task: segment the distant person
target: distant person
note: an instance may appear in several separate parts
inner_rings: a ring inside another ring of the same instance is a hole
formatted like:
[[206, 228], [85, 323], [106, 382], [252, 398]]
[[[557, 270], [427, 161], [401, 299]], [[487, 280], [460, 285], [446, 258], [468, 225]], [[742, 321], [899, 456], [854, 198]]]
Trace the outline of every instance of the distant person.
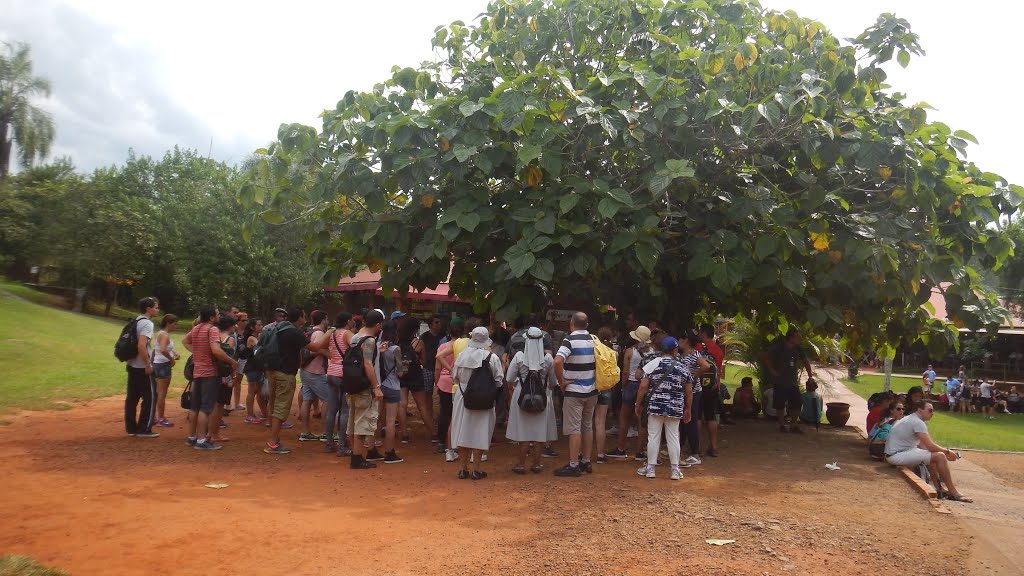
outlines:
[[953, 451], [938, 445], [930, 438], [926, 422], [934, 416], [934, 408], [931, 402], [919, 399], [913, 406], [913, 412], [893, 424], [885, 445], [885, 458], [888, 463], [895, 466], [915, 467], [921, 465], [927, 465], [933, 477], [937, 477], [946, 488], [948, 499], [961, 502], [974, 502], [971, 498], [965, 496], [958, 491], [953, 482], [948, 462], [958, 460], [959, 456]]
[[[453, 406], [453, 417], [451, 427], [451, 442], [459, 451], [463, 464], [457, 478], [479, 480], [487, 477], [486, 472], [480, 470], [480, 465], [484, 460], [484, 452], [489, 450], [496, 420], [495, 409], [470, 409], [465, 406], [463, 393], [476, 370], [484, 370], [483, 365], [486, 361], [496, 389], [503, 385], [504, 377], [500, 359], [488, 350], [492, 344], [487, 327], [479, 326], [472, 331], [467, 345], [456, 358], [453, 377], [454, 389]], [[470, 473], [467, 466], [471, 460], [474, 464], [474, 471]]]
[[[766, 368], [773, 381], [772, 403], [779, 427], [780, 432], [803, 433], [798, 424], [798, 413], [801, 407], [801, 400], [798, 382], [799, 370], [801, 365], [805, 368], [809, 377], [814, 373], [808, 359], [801, 345], [801, 335], [798, 329], [791, 326], [784, 337], [776, 340], [770, 348], [762, 356]], [[791, 423], [787, 429], [787, 417]]]
[[460, 318], [455, 317], [449, 325], [449, 339], [440, 344], [435, 359], [434, 376], [435, 380], [434, 385], [438, 392], [440, 410], [437, 422], [437, 434], [439, 441], [437, 452], [444, 452], [446, 462], [452, 462], [458, 459], [458, 452], [451, 442], [450, 429], [453, 412], [453, 385], [452, 374], [454, 370], [454, 361], [453, 342], [463, 337], [464, 324]]
[[816, 425], [820, 424], [821, 416], [823, 412], [823, 404], [822, 399], [818, 391], [818, 385], [813, 379], [809, 379], [806, 384], [806, 390], [801, 396], [801, 402], [800, 421], [806, 424]]
[[563, 434], [569, 436], [569, 463], [554, 471], [557, 477], [578, 477], [584, 472], [592, 472], [591, 458], [593, 447], [593, 417], [596, 409], [598, 392], [596, 388], [594, 342], [588, 330], [589, 320], [584, 312], [575, 312], [570, 323], [572, 331], [563, 341], [555, 357], [555, 371], [564, 396], [562, 422]]
[[904, 400], [905, 406], [912, 406], [918, 401], [925, 399], [925, 394], [921, 386], [912, 386], [908, 391]]
[[363, 372], [370, 387], [361, 392], [348, 394], [349, 411], [348, 428], [347, 432], [352, 438], [352, 451], [350, 469], [372, 469], [377, 467], [373, 460], [384, 460], [375, 446], [368, 452], [374, 441], [383, 393], [380, 386], [379, 361], [379, 352], [376, 337], [384, 320], [384, 315], [375, 309], [363, 315], [363, 325], [353, 337], [350, 346], [357, 347], [361, 352], [363, 363]]
[[762, 406], [765, 417], [775, 419], [779, 413], [784, 413], [785, 410], [776, 410], [774, 403], [774, 395], [775, 391], [774, 388], [765, 388], [762, 393]]
[[922, 374], [922, 390], [926, 395], [931, 393], [937, 374], [934, 370], [932, 365], [928, 365], [927, 369]]
[[[245, 402], [246, 415], [244, 422], [248, 424], [263, 424], [269, 416], [268, 407], [268, 394], [264, 372], [255, 362], [251, 362], [252, 352], [255, 348], [263, 328], [262, 320], [256, 318], [252, 318], [247, 321], [243, 336], [245, 348], [241, 353], [245, 361], [243, 372], [247, 383], [246, 404]], [[258, 405], [262, 416], [256, 416], [254, 408]]]
[[215, 306], [205, 305], [200, 310], [199, 321], [183, 339], [182, 345], [193, 354], [193, 378], [189, 425], [189, 432], [185, 442], [198, 450], [220, 450], [221, 446], [209, 440], [217, 433], [218, 422], [212, 418], [219, 399], [221, 386], [218, 362], [228, 364], [233, 368], [238, 364], [220, 347], [220, 333], [215, 324], [219, 319], [219, 311]]
[[244, 410], [245, 406], [241, 402], [241, 383], [244, 378], [244, 367], [245, 363], [242, 359], [241, 354], [243, 354], [246, 348], [246, 340], [244, 336], [245, 329], [248, 323], [248, 314], [244, 312], [239, 312], [235, 315], [236, 321], [236, 328], [234, 333], [235, 341], [236, 359], [239, 359], [238, 367], [232, 376], [232, 403], [227, 406], [229, 411]]
[[995, 406], [993, 393], [994, 385], [984, 379], [979, 386], [980, 404], [983, 413], [991, 419], [994, 419]]
[[304, 428], [298, 438], [300, 442], [309, 441], [332, 441], [332, 438], [326, 438], [313, 432], [312, 421], [315, 415], [311, 414], [314, 403], [318, 401], [326, 405], [330, 397], [327, 379], [327, 364], [329, 357], [329, 353], [322, 345], [323, 341], [322, 336], [332, 330], [328, 328], [328, 316], [324, 311], [315, 310], [310, 313], [310, 322], [304, 333], [309, 342], [318, 344], [315, 352], [301, 353], [304, 364], [300, 366], [299, 376], [300, 386], [300, 419]]
[[718, 457], [718, 418], [722, 411], [722, 395], [721, 380], [724, 375], [724, 352], [715, 340], [715, 327], [710, 324], [702, 324], [697, 333], [700, 343], [698, 350], [702, 352], [712, 368], [703, 376], [700, 414], [708, 432], [708, 448], [706, 454], [712, 457]]
[[732, 409], [732, 416], [738, 418], [752, 418], [757, 416], [759, 410], [756, 406], [756, 401], [754, 396], [753, 383], [752, 378], [748, 376], [741, 379], [741, 384], [733, 396]]
[[301, 362], [301, 349], [306, 349], [315, 353], [317, 343], [307, 341], [302, 329], [306, 321], [305, 314], [300, 307], [292, 307], [287, 313], [286, 319], [275, 323], [274, 328], [277, 332], [277, 357], [274, 365], [268, 366], [266, 371], [269, 391], [270, 425], [271, 431], [263, 451], [269, 454], [281, 455], [290, 453], [292, 450], [283, 445], [280, 440], [281, 425], [289, 416], [295, 394], [296, 378]]
[[1006, 400], [1007, 402], [1007, 410], [1011, 413], [1018, 413], [1024, 412], [1024, 406], [1022, 403], [1021, 397], [1017, 390], [1016, 386], [1011, 386], [1007, 394]]
[[[552, 393], [552, 389], [558, 383], [554, 370], [554, 361], [550, 353], [544, 350], [543, 333], [538, 327], [531, 327], [526, 333], [525, 347], [523, 351], [517, 351], [509, 364], [505, 379], [507, 384], [513, 388], [506, 439], [518, 442], [518, 461], [512, 472], [525, 475], [526, 458], [529, 445], [533, 442], [531, 472], [538, 473], [542, 472], [541, 458], [542, 452], [541, 447], [544, 443], [556, 441], [558, 436]], [[532, 412], [522, 409], [520, 403], [525, 385], [536, 385], [542, 386], [545, 406], [543, 410]]]
[[[694, 413], [687, 404], [696, 401], [693, 394], [692, 385], [695, 379], [693, 372], [676, 359], [681, 347], [674, 337], [666, 337], [661, 342], [661, 356], [644, 367], [644, 376], [641, 380], [638, 395], [649, 398], [647, 409], [648, 432], [647, 455], [646, 463], [637, 470], [638, 475], [654, 479], [663, 432], [665, 436], [670, 466], [670, 479], [679, 480], [684, 477], [679, 467], [690, 467], [688, 463], [680, 461], [681, 450], [680, 425], [691, 421]], [[638, 418], [643, 413], [643, 407], [638, 405], [634, 408]]]
[[[628, 332], [628, 341], [623, 351], [623, 362], [620, 376], [621, 392], [621, 403], [618, 425], [619, 430], [617, 449], [608, 454], [608, 458], [623, 459], [629, 457], [626, 449], [630, 430], [637, 431], [638, 418], [635, 411], [642, 372], [642, 360], [651, 347], [651, 330], [645, 326], [635, 326], [635, 316], [631, 314], [627, 318], [627, 329], [631, 324], [636, 328]], [[638, 432], [636, 433], [636, 454], [642, 453]]]
[[[231, 411], [228, 408], [231, 400], [233, 381], [233, 375], [237, 368], [237, 362], [230, 366], [224, 366], [224, 363], [218, 363], [217, 367], [219, 380], [221, 385], [218, 391], [217, 401], [210, 422], [211, 430], [209, 440], [214, 443], [221, 443], [230, 439], [221, 435], [220, 430], [227, 427], [227, 423], [223, 419], [225, 414]], [[235, 319], [229, 315], [222, 315], [215, 324], [219, 332], [219, 344], [222, 351], [233, 360], [237, 360], [235, 331], [237, 324]]]
[[[125, 427], [128, 435], [143, 438], [154, 438], [160, 435], [152, 430], [154, 423], [154, 403], [156, 392], [153, 378], [152, 349], [152, 341], [154, 333], [154, 326], [152, 319], [159, 313], [159, 303], [156, 298], [148, 297], [140, 300], [138, 304], [139, 314], [135, 320], [135, 329], [138, 343], [136, 356], [127, 362], [127, 390], [125, 402]], [[141, 410], [139, 406], [141, 400]]]
[[156, 345], [153, 351], [153, 374], [156, 384], [156, 419], [154, 425], [161, 427], [173, 427], [174, 423], [166, 418], [166, 398], [172, 376], [172, 368], [181, 356], [175, 351], [174, 342], [170, 335], [177, 327], [178, 318], [172, 314], [166, 314], [160, 322], [160, 330], [156, 336]]
[[890, 402], [880, 415], [878, 420], [872, 427], [868, 429], [869, 445], [869, 454], [873, 459], [880, 460], [884, 460], [885, 456], [885, 445], [892, 427], [895, 423], [904, 416], [904, 407], [902, 403], [898, 402]]
[[890, 390], [880, 394], [876, 404], [869, 408], [868, 414], [866, 420], [866, 430], [870, 431], [878, 422], [882, 415], [888, 413], [889, 408], [895, 400], [895, 396]]
[[350, 441], [347, 435], [348, 405], [342, 379], [344, 357], [352, 341], [354, 324], [353, 315], [347, 312], [341, 312], [336, 317], [334, 325], [335, 331], [329, 334], [325, 333], [321, 341], [322, 350], [327, 352], [329, 357], [327, 369], [328, 397], [326, 412], [324, 416], [325, 442], [325, 452], [335, 452], [338, 457], [351, 457]]

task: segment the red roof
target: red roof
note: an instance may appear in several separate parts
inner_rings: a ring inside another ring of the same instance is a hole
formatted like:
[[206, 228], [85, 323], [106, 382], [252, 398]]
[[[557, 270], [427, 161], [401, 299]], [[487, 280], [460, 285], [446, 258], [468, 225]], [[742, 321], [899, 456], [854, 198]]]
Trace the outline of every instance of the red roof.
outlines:
[[[380, 285], [381, 274], [365, 270], [357, 272], [353, 277], [342, 278], [336, 287], [324, 289], [329, 292], [368, 291], [372, 290], [379, 295], [384, 295]], [[410, 288], [406, 297], [413, 300], [427, 300], [453, 302], [466, 302], [450, 294], [448, 283], [440, 283], [434, 289], [428, 288], [422, 291], [415, 290]], [[397, 289], [392, 295], [399, 296]]]
[[[939, 287], [934, 287], [931, 291], [929, 302], [934, 309], [932, 317], [944, 321], [948, 320], [945, 298]], [[1015, 328], [1024, 327], [1024, 319], [1015, 314], [1012, 308], [1007, 306], [1005, 301], [1000, 298], [1000, 304], [1007, 308], [1010, 312], [1009, 324], [1003, 324], [1004, 327]], [[944, 289], [951, 283], [944, 283], [940, 286]]]

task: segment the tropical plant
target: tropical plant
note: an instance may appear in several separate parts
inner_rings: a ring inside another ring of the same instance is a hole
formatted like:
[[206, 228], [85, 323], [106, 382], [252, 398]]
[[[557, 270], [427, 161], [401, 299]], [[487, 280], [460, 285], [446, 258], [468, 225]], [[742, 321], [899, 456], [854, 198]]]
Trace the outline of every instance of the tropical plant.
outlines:
[[421, 289], [449, 279], [454, 292], [503, 319], [559, 299], [650, 307], [671, 324], [685, 324], [702, 308], [729, 315], [756, 311], [758, 319], [803, 318], [819, 334], [843, 333], [851, 353], [876, 344], [923, 341], [938, 349], [956, 343], [957, 329], [923, 309], [933, 287], [943, 286], [951, 323], [973, 327], [997, 325], [1005, 313], [969, 261], [998, 268], [1014, 247], [987, 226], [1017, 210], [1024, 190], [963, 160], [970, 134], [927, 119], [928, 104], [906, 104], [904, 94], [889, 92], [883, 65], [895, 58], [902, 67], [923, 53], [907, 22], [887, 13], [851, 44], [843, 44], [818, 22], [763, 8], [754, 1], [696, 0], [497, 0], [475, 24], [456, 22], [436, 29], [437, 60], [414, 68], [393, 67], [391, 77], [367, 93], [349, 92], [323, 116], [322, 131], [296, 124], [281, 125], [276, 143], [259, 151], [237, 194], [256, 218], [275, 224], [293, 216], [309, 223], [308, 246], [331, 280], [365, 267], [382, 272], [385, 287]]
[[18, 147], [20, 163], [25, 167], [31, 166], [34, 160], [45, 158], [55, 137], [55, 127], [51, 116], [33, 103], [34, 98], [49, 97], [51, 89], [49, 80], [34, 75], [29, 45], [22, 43], [5, 43], [3, 52], [0, 52], [0, 180], [4, 180], [10, 171], [10, 159], [14, 145]]

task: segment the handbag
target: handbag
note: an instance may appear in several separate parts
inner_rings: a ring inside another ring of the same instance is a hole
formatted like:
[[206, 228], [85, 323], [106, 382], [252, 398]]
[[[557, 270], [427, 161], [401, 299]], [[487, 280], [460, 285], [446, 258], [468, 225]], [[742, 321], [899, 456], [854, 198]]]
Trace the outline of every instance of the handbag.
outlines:
[[180, 402], [181, 408], [187, 410], [191, 411], [192, 403], [192, 382], [190, 379], [187, 383], [185, 388], [182, 393], [180, 398]]

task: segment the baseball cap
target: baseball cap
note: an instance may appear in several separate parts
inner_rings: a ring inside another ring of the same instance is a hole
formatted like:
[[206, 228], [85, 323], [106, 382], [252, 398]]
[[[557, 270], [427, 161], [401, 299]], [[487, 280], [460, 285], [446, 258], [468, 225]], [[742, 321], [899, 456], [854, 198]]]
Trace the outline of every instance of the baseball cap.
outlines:
[[402, 317], [406, 315], [407, 314], [399, 310], [396, 310], [392, 312], [390, 316], [390, 320], [394, 320], [398, 318]]
[[666, 336], [661, 343], [661, 347], [663, 351], [672, 351], [678, 347], [678, 343], [677, 339], [671, 336]]

